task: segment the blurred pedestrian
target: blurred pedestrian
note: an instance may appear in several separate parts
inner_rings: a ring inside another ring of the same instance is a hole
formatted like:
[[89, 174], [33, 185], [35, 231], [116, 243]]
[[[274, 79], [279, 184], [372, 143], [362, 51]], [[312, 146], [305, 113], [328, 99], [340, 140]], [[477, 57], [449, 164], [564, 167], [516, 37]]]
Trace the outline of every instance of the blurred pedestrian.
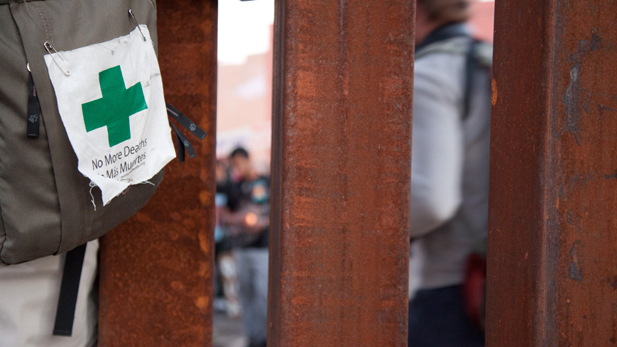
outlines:
[[[231, 236], [225, 224], [225, 218], [228, 201], [233, 189], [230, 171], [226, 162], [222, 160], [216, 160], [216, 194], [215, 198], [216, 214], [215, 239], [215, 268], [217, 276], [215, 282], [215, 297], [221, 293], [224, 295], [224, 309], [230, 318], [235, 319], [241, 317], [241, 308], [238, 296], [238, 289], [237, 268], [235, 260], [232, 253], [232, 243]], [[219, 300], [215, 299], [216, 304]]]
[[268, 253], [269, 203], [270, 189], [268, 177], [257, 174], [250, 159], [249, 154], [244, 148], [237, 148], [230, 155], [233, 185], [230, 190], [228, 205], [231, 212], [224, 218], [232, 234], [232, 243], [234, 256], [237, 266], [239, 285], [239, 295], [242, 308], [242, 319], [245, 332], [249, 339], [249, 347], [266, 347], [267, 325]]
[[490, 108], [489, 68], [491, 56], [490, 47], [473, 39], [465, 23], [469, 14], [469, 0], [418, 0], [416, 18], [416, 57], [415, 61], [410, 236], [412, 240], [410, 266], [409, 345], [416, 347], [484, 347], [484, 337], [481, 325], [483, 309], [485, 263], [481, 255], [486, 243], [488, 211], [488, 183]]

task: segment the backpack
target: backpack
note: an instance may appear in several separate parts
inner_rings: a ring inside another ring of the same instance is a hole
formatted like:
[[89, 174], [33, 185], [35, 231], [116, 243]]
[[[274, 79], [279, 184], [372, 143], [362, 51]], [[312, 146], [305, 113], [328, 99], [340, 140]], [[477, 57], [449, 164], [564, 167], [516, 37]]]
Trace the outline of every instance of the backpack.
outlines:
[[137, 27], [128, 14], [129, 7], [152, 31], [152, 41], [156, 44], [156, 13], [150, 0], [120, 1], [53, 1], [21, 2], [2, 0], [0, 10], [10, 13], [10, 21], [0, 21], [0, 168], [0, 264], [9, 265], [66, 252], [99, 237], [133, 215], [149, 200], [163, 178], [162, 170], [145, 184], [133, 185], [109, 203], [103, 204], [101, 190], [79, 171], [77, 157], [69, 139], [58, 109], [58, 101], [50, 79], [44, 57], [50, 50], [67, 51], [113, 39], [130, 33]]
[[[128, 141], [124, 128], [100, 122], [108, 119], [95, 107], [83, 106], [85, 131], [109, 141], [109, 148], [120, 148], [115, 155], [101, 154], [100, 160], [84, 163], [77, 147], [81, 145], [60, 109], [74, 100], [57, 96], [61, 86], [53, 78], [52, 69], [74, 80], [81, 77], [76, 73], [71, 74], [65, 64], [68, 54], [84, 47], [115, 41], [120, 45], [126, 37], [140, 35], [147, 49], [157, 51], [155, 3], [151, 0], [97, 1], [36, 1], [0, 0], [0, 265], [16, 264], [47, 256], [67, 253], [54, 335], [70, 335], [81, 270], [86, 243], [98, 238], [136, 213], [152, 197], [163, 177], [163, 166], [176, 156], [169, 124], [175, 132], [179, 161], [184, 160], [184, 149], [193, 157], [195, 153], [185, 136], [167, 119], [167, 114], [202, 140], [206, 134], [176, 109], [163, 103], [161, 83], [160, 97], [149, 99], [147, 93], [156, 87], [144, 84], [160, 80], [160, 73], [144, 83], [137, 83], [143, 104], [132, 102], [120, 103], [121, 107], [137, 107], [136, 111], [126, 117], [129, 130], [133, 132], [133, 113], [150, 109], [138, 129], [163, 134], [155, 139]], [[103, 73], [110, 80], [127, 75], [119, 66], [98, 74], [104, 99], [108, 90], [103, 84]], [[81, 167], [91, 165], [94, 170], [109, 164], [108, 173], [99, 173], [100, 177], [87, 177]], [[164, 127], [159, 118], [155, 130], [152, 119], [154, 106], [146, 101], [157, 99], [157, 114], [164, 113]], [[132, 179], [147, 167], [161, 167], [139, 181]], [[116, 171], [125, 173], [125, 181], [113, 182]], [[152, 153], [158, 153], [156, 165], [145, 164]], [[125, 160], [119, 167], [110, 165], [123, 156]], [[85, 118], [87, 108], [93, 116], [90, 124]], [[87, 61], [76, 69], [92, 63]], [[126, 84], [126, 90], [136, 90]], [[164, 145], [165, 157], [161, 156]], [[83, 90], [84, 95], [92, 91]]]

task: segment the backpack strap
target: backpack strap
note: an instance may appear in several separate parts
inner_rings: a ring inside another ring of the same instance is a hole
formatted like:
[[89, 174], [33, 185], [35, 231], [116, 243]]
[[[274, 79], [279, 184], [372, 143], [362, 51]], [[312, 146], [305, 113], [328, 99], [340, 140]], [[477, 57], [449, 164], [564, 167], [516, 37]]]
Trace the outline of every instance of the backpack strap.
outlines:
[[469, 117], [470, 109], [471, 97], [473, 89], [473, 77], [478, 68], [485, 68], [490, 71], [490, 65], [492, 58], [492, 46], [480, 40], [470, 38], [469, 45], [465, 45], [461, 42], [442, 41], [433, 43], [420, 51], [416, 54], [416, 58], [423, 57], [435, 53], [458, 55], [465, 55], [465, 67], [463, 83], [463, 102], [462, 119], [465, 120]]
[[469, 117], [470, 111], [471, 96], [473, 87], [473, 76], [476, 69], [479, 65], [476, 53], [478, 48], [482, 41], [473, 39], [470, 44], [466, 57], [465, 74], [464, 98], [463, 101], [463, 115], [462, 119], [465, 120]]
[[465, 72], [465, 88], [463, 116], [463, 121], [469, 117], [471, 94], [473, 89], [473, 76], [478, 68], [489, 70], [489, 76], [492, 69], [492, 45], [481, 40], [476, 39], [472, 39], [469, 48], [467, 52]]
[[[168, 115], [170, 119], [174, 119], [193, 134], [196, 137], [201, 141], [206, 137], [207, 133], [186, 116], [168, 103], [166, 105]], [[184, 162], [185, 158], [185, 149], [188, 153], [190, 158], [196, 157], [196, 153], [193, 147], [184, 134], [178, 130], [178, 129], [170, 120], [169, 123], [175, 132], [177, 141], [177, 158], [180, 163]]]
[[415, 51], [417, 52], [430, 45], [438, 42], [442, 42], [456, 37], [470, 37], [469, 31], [464, 23], [451, 23], [440, 27], [431, 32], [426, 38], [415, 47]]
[[64, 267], [58, 304], [53, 334], [57, 336], [71, 336], [72, 333], [76, 306], [81, 276], [85, 254], [87, 244], [84, 244], [66, 253], [66, 257]]

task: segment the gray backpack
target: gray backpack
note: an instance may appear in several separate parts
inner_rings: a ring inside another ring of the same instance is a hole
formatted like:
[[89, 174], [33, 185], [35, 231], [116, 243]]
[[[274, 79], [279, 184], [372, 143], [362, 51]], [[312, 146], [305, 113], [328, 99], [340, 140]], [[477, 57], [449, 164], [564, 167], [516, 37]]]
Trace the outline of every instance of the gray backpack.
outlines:
[[[68, 51], [118, 38], [135, 30], [138, 24], [146, 24], [156, 51], [156, 8], [153, 0], [131, 0], [113, 1], [91, 0], [48, 0], [44, 1], [0, 0], [0, 265], [16, 264], [46, 256], [67, 253], [54, 331], [54, 335], [71, 335], [76, 300], [86, 243], [98, 238], [136, 213], [151, 197], [163, 178], [162, 170], [144, 184], [131, 186], [104, 206], [100, 190], [78, 171], [78, 161], [60, 116], [56, 97], [43, 56], [54, 51]], [[168, 114], [200, 139], [206, 136], [205, 132], [174, 108], [167, 105]], [[185, 148], [191, 158], [196, 154], [185, 136], [171, 123], [176, 133], [179, 160], [183, 162]]]
[[154, 193], [163, 176], [162, 171], [146, 184], [132, 186], [123, 194], [104, 207], [99, 189], [90, 185], [90, 180], [77, 171], [77, 159], [60, 117], [54, 92], [43, 56], [48, 53], [44, 43], [48, 42], [56, 49], [65, 51], [105, 41], [127, 34], [136, 27], [127, 13], [130, 7], [137, 17], [151, 29], [156, 43], [156, 14], [153, 3], [149, 0], [121, 1], [84, 1], [54, 0], [29, 2], [0, 0], [0, 264], [14, 264], [65, 252], [101, 236], [137, 212]]

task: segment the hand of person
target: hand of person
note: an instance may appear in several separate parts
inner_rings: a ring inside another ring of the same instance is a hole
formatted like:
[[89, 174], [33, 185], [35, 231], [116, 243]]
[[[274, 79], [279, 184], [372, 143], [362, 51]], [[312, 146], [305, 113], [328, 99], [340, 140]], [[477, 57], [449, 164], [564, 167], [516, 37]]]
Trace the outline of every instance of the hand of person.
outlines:
[[269, 217], [261, 206], [253, 205], [254, 206], [249, 206], [235, 212], [227, 212], [224, 218], [225, 224], [232, 227], [239, 227], [243, 232], [256, 233], [261, 231], [269, 225]]
[[244, 216], [244, 220], [242, 224], [244, 230], [251, 233], [256, 233], [261, 231], [270, 224], [270, 220], [269, 216], [263, 216], [262, 214], [251, 211], [248, 211]]

